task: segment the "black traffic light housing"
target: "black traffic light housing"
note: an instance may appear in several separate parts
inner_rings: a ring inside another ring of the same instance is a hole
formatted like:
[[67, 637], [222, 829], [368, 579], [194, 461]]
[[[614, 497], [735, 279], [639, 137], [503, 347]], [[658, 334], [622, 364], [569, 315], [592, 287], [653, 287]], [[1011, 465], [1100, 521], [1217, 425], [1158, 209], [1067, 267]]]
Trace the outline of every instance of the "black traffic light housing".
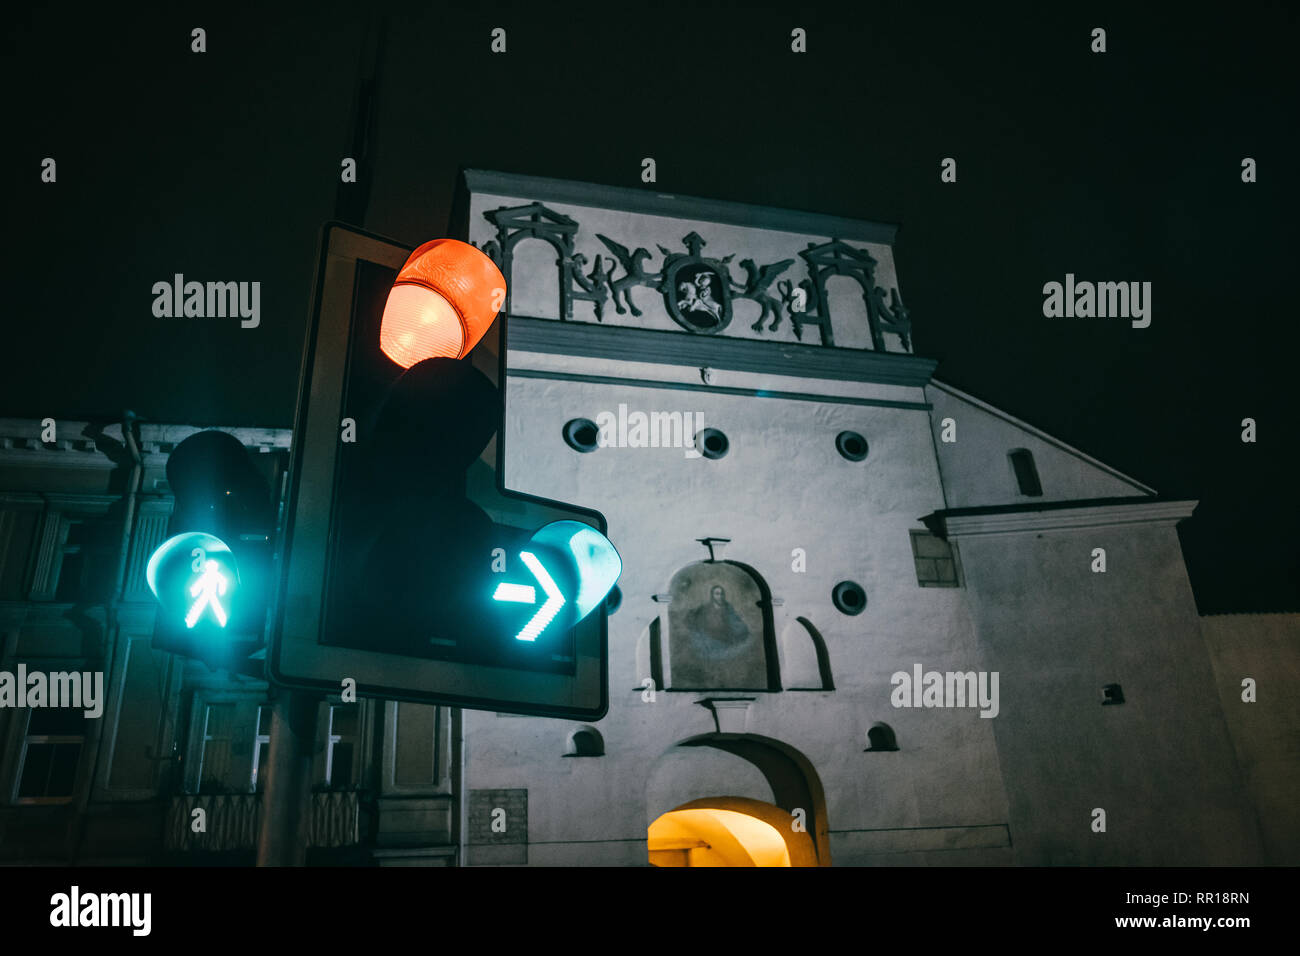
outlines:
[[[335, 693], [351, 679], [359, 695], [469, 708], [590, 720], [604, 715], [608, 705], [606, 594], [595, 606], [581, 562], [601, 550], [617, 565], [603, 516], [588, 508], [522, 494], [505, 487], [502, 471], [505, 315], [500, 315], [474, 351], [462, 359], [427, 359], [404, 370], [382, 351], [380, 335], [386, 300], [412, 248], [339, 224], [328, 224], [324, 232], [295, 423], [279, 609], [267, 657], [267, 677], [281, 685]], [[496, 456], [484, 454], [495, 433]]]
[[[158, 614], [153, 639], [154, 647], [205, 661], [210, 666], [261, 675], [262, 663], [249, 658], [264, 647], [267, 610], [274, 589], [272, 558], [276, 511], [266, 480], [256, 471], [247, 449], [233, 435], [215, 429], [197, 432], [179, 443], [167, 458], [166, 475], [175, 500], [168, 530], [169, 540], [186, 533], [209, 535], [225, 543], [238, 566], [238, 587], [227, 609], [228, 619], [223, 626], [204, 613], [193, 626], [187, 626], [182, 616], [170, 611], [165, 600]], [[188, 553], [170, 565], [180, 571], [158, 585], [163, 588], [188, 588], [197, 579], [198, 558], [187, 571]], [[189, 599], [182, 590], [182, 601]]]
[[336, 581], [352, 581], [351, 600], [338, 602], [344, 629], [380, 636], [377, 642], [387, 649], [419, 654], [432, 634], [468, 631], [481, 607], [475, 598], [487, 585], [487, 564], [483, 559], [494, 546], [494, 524], [486, 512], [466, 497], [466, 471], [494, 434], [500, 414], [500, 397], [491, 382], [470, 364], [451, 359], [437, 358], [421, 361], [400, 375], [387, 391], [374, 414], [363, 423], [370, 439], [358, 442], [351, 465], [360, 480], [348, 486], [337, 516], [340, 559]]

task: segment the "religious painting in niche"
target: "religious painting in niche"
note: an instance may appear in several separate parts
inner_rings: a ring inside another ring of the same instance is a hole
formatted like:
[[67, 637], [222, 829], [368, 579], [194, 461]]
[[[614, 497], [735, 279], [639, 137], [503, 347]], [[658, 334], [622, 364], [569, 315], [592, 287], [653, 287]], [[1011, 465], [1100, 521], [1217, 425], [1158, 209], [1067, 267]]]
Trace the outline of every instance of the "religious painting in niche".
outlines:
[[669, 610], [669, 681], [673, 689], [766, 689], [768, 684], [762, 591], [753, 576], [737, 565], [719, 561], [707, 561], [690, 565], [676, 573], [671, 583]]

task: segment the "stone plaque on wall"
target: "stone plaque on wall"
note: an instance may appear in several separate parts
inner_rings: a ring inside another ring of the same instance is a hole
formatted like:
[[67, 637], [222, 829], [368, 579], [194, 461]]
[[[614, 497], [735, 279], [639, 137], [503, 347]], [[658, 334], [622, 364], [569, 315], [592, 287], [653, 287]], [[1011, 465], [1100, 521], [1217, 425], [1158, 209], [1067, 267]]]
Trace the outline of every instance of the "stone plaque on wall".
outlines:
[[477, 789], [469, 791], [467, 831], [469, 865], [523, 864], [527, 862], [528, 820], [528, 790], [523, 788], [513, 789]]

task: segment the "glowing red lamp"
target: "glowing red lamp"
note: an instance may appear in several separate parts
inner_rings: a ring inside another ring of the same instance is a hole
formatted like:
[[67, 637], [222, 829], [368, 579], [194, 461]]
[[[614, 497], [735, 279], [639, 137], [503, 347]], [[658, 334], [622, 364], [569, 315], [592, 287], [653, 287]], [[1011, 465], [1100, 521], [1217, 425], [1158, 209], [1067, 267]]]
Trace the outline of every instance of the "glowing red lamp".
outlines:
[[436, 357], [461, 358], [471, 351], [491, 325], [504, 302], [506, 283], [502, 273], [488, 256], [470, 244], [453, 239], [436, 239], [419, 246], [402, 266], [387, 299], [381, 323], [380, 346], [385, 355], [405, 369], [423, 360]]

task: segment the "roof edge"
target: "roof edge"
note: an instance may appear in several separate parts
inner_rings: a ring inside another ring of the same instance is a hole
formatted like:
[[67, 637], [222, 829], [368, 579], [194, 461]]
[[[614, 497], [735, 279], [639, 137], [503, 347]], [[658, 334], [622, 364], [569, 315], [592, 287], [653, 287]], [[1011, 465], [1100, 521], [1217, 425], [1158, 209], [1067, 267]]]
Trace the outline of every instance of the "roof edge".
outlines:
[[611, 208], [623, 211], [797, 233], [894, 245], [899, 224], [842, 217], [829, 214], [667, 193], [654, 186], [642, 189], [469, 168], [461, 170], [458, 188], [471, 193], [485, 193], [599, 208]]
[[1039, 429], [953, 386], [932, 378], [928, 384], [995, 416], [1012, 425], [1067, 453], [1144, 492], [1150, 496], [1158, 496], [1157, 490]]
[[934, 533], [942, 537], [1068, 530], [1128, 524], [1175, 524], [1191, 516], [1199, 502], [1194, 500], [1172, 500], [1144, 497], [1127, 497], [1001, 505], [939, 510], [919, 519]]

